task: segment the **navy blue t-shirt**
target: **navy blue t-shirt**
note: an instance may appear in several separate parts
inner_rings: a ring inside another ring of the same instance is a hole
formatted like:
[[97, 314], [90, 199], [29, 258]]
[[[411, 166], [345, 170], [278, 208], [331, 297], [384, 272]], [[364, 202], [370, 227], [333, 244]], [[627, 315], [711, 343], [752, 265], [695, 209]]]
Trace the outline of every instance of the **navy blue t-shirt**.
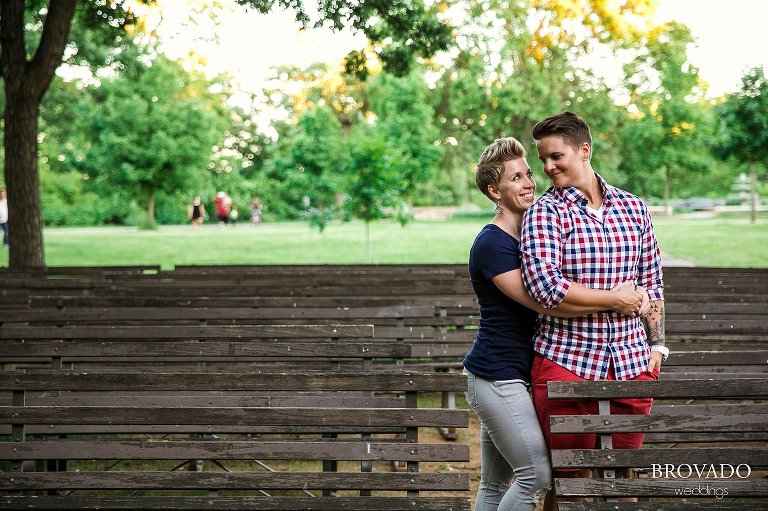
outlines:
[[480, 306], [480, 327], [473, 348], [464, 360], [464, 367], [477, 376], [491, 381], [520, 379], [530, 383], [530, 371], [533, 358], [532, 339], [535, 332], [537, 313], [519, 304], [504, 294], [492, 281], [493, 277], [521, 267], [519, 242], [496, 225], [488, 224], [478, 234], [470, 251], [469, 264], [470, 279]]

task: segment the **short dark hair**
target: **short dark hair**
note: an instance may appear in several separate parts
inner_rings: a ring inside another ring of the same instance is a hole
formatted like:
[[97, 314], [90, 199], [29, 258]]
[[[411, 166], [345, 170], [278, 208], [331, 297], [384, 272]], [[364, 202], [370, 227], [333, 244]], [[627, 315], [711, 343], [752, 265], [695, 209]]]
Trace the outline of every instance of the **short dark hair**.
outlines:
[[541, 121], [534, 126], [532, 133], [534, 140], [540, 140], [545, 137], [554, 135], [561, 136], [565, 142], [577, 150], [583, 143], [587, 143], [592, 147], [592, 138], [588, 124], [579, 116], [569, 111], [566, 111], [561, 113], [547, 118]]
[[485, 148], [476, 167], [476, 183], [481, 192], [493, 200], [488, 193], [488, 186], [493, 185], [498, 187], [503, 173], [503, 166], [504, 162], [515, 159], [526, 157], [526, 151], [522, 144], [516, 139], [511, 137], [497, 139]]

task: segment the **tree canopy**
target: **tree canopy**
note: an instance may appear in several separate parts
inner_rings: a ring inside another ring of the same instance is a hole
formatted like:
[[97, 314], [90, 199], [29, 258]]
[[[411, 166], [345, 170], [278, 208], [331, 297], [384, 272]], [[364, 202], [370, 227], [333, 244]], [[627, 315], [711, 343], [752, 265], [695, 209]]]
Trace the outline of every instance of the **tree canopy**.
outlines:
[[741, 89], [728, 97], [718, 109], [721, 120], [721, 141], [717, 151], [722, 155], [728, 157], [737, 162], [749, 164], [751, 180], [751, 222], [756, 223], [757, 165], [761, 165], [763, 172], [768, 164], [768, 82], [763, 68], [757, 67], [747, 71], [743, 77]]
[[[619, 2], [608, 0], [456, 0], [424, 3], [420, 0], [319, 1], [316, 11], [299, 0], [234, 0], [230, 3], [263, 12], [288, 8], [305, 27], [326, 26], [362, 31], [369, 41], [336, 65], [316, 63], [305, 68], [280, 67], [267, 89], [250, 92], [246, 102], [231, 102], [235, 89], [231, 76], [203, 76], [202, 60], [173, 62], [158, 51], [163, 35], [141, 33], [149, 27], [126, 3], [10, 0], [0, 3], [0, 66], [4, 83], [4, 174], [9, 193], [12, 267], [43, 265], [42, 226], [61, 224], [183, 222], [190, 197], [200, 194], [206, 201], [218, 190], [226, 190], [241, 207], [260, 195], [267, 220], [305, 218], [323, 230], [333, 219], [357, 217], [367, 222], [389, 216], [407, 219], [407, 206], [489, 203], [475, 188], [472, 171], [480, 151], [495, 138], [514, 135], [532, 150], [531, 128], [540, 118], [568, 109], [586, 117], [593, 131], [595, 168], [613, 183], [641, 195], [682, 197], [730, 187], [732, 163], [765, 162], [765, 141], [753, 134], [767, 132], [760, 113], [765, 103], [765, 78], [758, 71], [745, 77], [744, 88], [718, 105], [703, 95], [704, 89], [686, 53], [693, 42], [688, 28], [676, 23], [657, 25], [653, 22], [654, 0]], [[616, 64], [617, 80], [609, 80], [589, 62], [594, 54], [606, 55]], [[216, 5], [200, 1], [189, 14], [216, 22]], [[75, 78], [53, 78], [61, 62], [78, 72]], [[163, 0], [140, 2], [161, 10]], [[280, 113], [264, 125], [265, 111]]]
[[[120, 52], [115, 49], [132, 42], [125, 32], [126, 27], [136, 28], [137, 21], [126, 2], [79, 2], [72, 0], [40, 1], [9, 0], [0, 3], [0, 69], [3, 77], [5, 97], [4, 120], [4, 175], [9, 195], [9, 226], [12, 233], [9, 262], [12, 267], [44, 266], [39, 176], [37, 124], [42, 100], [50, 85], [56, 70], [65, 58], [65, 51], [69, 43], [70, 59], [95, 66], [110, 65]], [[363, 0], [354, 4], [329, 0], [320, 3], [318, 23], [329, 22], [336, 28], [347, 25], [364, 32], [375, 46], [382, 61], [389, 64], [395, 72], [402, 74], [408, 70], [414, 55], [431, 56], [434, 52], [447, 48], [450, 38], [450, 30], [427, 11], [419, 0]], [[294, 9], [299, 20], [309, 22], [303, 3], [299, 0], [237, 0], [266, 13], [276, 5]], [[77, 21], [74, 37], [69, 38], [73, 20]], [[141, 3], [155, 3], [150, 0]]]

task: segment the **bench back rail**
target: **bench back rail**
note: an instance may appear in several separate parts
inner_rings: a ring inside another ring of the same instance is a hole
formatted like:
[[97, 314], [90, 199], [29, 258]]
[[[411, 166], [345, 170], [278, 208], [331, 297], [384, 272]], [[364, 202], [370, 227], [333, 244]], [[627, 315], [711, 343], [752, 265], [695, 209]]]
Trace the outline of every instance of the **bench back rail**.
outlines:
[[[598, 436], [600, 449], [564, 449], [551, 451], [553, 467], [557, 469], [599, 469], [603, 477], [588, 480], [556, 478], [556, 492], [559, 497], [598, 497], [607, 501], [591, 503], [561, 503], [559, 509], [578, 510], [612, 509], [617, 510], [664, 509], [667, 500], [674, 500], [674, 509], [721, 509], [713, 504], [702, 504], [696, 497], [706, 498], [715, 503], [727, 496], [729, 505], [722, 509], [757, 509], [768, 503], [768, 485], [762, 475], [768, 467], [768, 405], [764, 402], [768, 395], [768, 378], [733, 380], [704, 380], [549, 382], [548, 393], [552, 399], [597, 399], [599, 404], [599, 415], [577, 416], [552, 416], [551, 422], [552, 433], [592, 433]], [[695, 435], [695, 442], [710, 441], [705, 447], [674, 446], [662, 449], [618, 450], [612, 448], [611, 433], [640, 432], [658, 434]], [[655, 399], [698, 400], [737, 400], [735, 404], [693, 404], [661, 405], [648, 416], [610, 414], [610, 398], [651, 397]], [[615, 478], [615, 470], [620, 468], [643, 469], [643, 477], [625, 480]], [[745, 443], [743, 438], [725, 443], [721, 434], [738, 434], [752, 433], [751, 442]], [[638, 503], [619, 502], [617, 497], [645, 497], [651, 502]]]
[[[339, 502], [348, 502], [348, 509], [469, 509], [467, 473], [421, 472], [429, 464], [465, 462], [470, 458], [467, 444], [419, 442], [419, 427], [468, 427], [467, 411], [419, 407], [420, 392], [465, 391], [466, 379], [459, 373], [357, 372], [265, 372], [247, 373], [165, 372], [10, 371], [0, 372], [0, 393], [12, 394], [0, 404], [0, 424], [11, 426], [11, 438], [0, 443], [0, 459], [11, 463], [11, 470], [0, 475], [3, 509], [19, 509], [30, 506], [40, 509], [111, 509], [119, 504], [138, 509], [172, 509], [183, 503], [189, 509], [211, 509], [213, 501], [222, 509], [245, 509], [246, 504], [261, 509], [339, 509]], [[329, 438], [294, 434], [187, 438], [146, 436], [97, 436], [82, 434], [74, 438], [38, 438], [26, 431], [33, 426], [79, 424], [136, 426], [189, 424], [190, 430], [205, 425], [240, 425], [271, 426], [288, 430], [294, 426], [351, 428], [357, 431], [387, 427], [403, 429], [405, 435], [370, 435]], [[153, 395], [166, 392], [206, 393], [233, 392], [254, 393], [323, 392], [323, 399], [285, 402], [291, 406], [200, 406], [195, 402], [161, 400], [136, 404], [135, 395], [143, 393]], [[405, 473], [300, 471], [294, 472], [230, 471], [225, 465], [233, 462], [248, 463], [255, 459], [299, 460], [311, 468], [313, 462], [399, 462], [405, 465]], [[129, 388], [131, 394], [110, 404], [100, 403], [86, 406], [54, 400], [49, 404], [25, 398], [39, 393], [73, 392], [81, 399], [92, 393], [118, 392]], [[85, 470], [78, 472], [30, 472], [27, 467], [44, 464], [48, 459], [74, 462], [121, 464], [114, 473]], [[341, 407], [333, 398], [345, 393], [354, 394], [346, 399], [360, 400], [359, 392], [376, 392], [393, 396], [387, 406]], [[171, 471], [158, 474], [157, 462], [169, 462], [175, 468], [198, 458], [226, 468], [214, 474]], [[347, 501], [317, 496], [309, 502], [305, 493], [290, 494], [294, 490], [341, 493], [346, 500], [349, 491], [400, 493], [388, 503], [377, 496], [361, 495]], [[168, 491], [177, 489], [208, 493], [207, 497], [168, 495]], [[460, 493], [458, 497], [423, 495], [424, 491]], [[287, 496], [268, 496], [277, 490]], [[154, 462], [148, 469], [145, 459]]]

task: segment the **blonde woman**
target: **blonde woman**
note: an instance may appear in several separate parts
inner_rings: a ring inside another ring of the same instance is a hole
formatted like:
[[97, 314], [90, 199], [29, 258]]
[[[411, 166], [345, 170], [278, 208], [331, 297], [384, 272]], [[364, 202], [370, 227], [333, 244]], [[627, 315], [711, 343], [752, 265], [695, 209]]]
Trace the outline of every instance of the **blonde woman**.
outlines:
[[[485, 149], [477, 166], [476, 185], [496, 206], [496, 216], [478, 234], [470, 251], [469, 264], [470, 278], [480, 306], [480, 326], [473, 348], [463, 361], [468, 381], [467, 400], [481, 421], [481, 477], [474, 511], [532, 511], [551, 487], [551, 472], [547, 449], [529, 391], [533, 356], [532, 340], [535, 332], [537, 313], [545, 311], [526, 292], [521, 275], [520, 234], [524, 212], [533, 205], [536, 186], [523, 146], [515, 138], [501, 138]], [[609, 291], [584, 288], [547, 313], [565, 316], [577, 316], [608, 309], [630, 313], [639, 313], [645, 298], [644, 291], [626, 283]]]

